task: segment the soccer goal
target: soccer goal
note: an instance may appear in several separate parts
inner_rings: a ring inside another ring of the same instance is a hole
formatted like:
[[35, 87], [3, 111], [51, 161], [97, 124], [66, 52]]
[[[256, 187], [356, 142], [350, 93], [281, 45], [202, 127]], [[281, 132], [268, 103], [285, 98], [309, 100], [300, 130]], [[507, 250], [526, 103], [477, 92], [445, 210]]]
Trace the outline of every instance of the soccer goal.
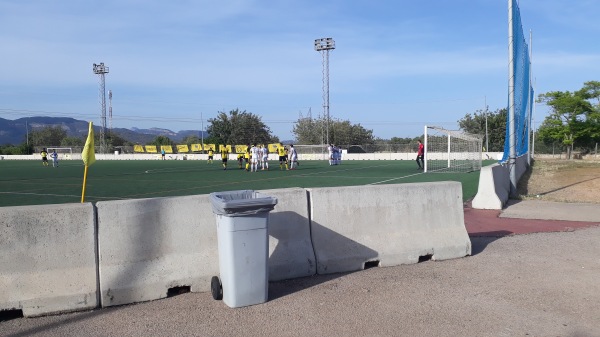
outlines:
[[59, 158], [64, 159], [71, 159], [72, 157], [72, 152], [73, 152], [71, 147], [51, 147], [47, 148], [48, 155], [49, 154], [51, 154], [54, 150], [59, 156]]
[[470, 172], [480, 170], [482, 162], [482, 138], [476, 135], [468, 134], [461, 131], [455, 131], [433, 126], [425, 126], [424, 142], [425, 152], [424, 172]]
[[295, 144], [294, 146], [299, 156], [303, 160], [324, 160], [328, 159], [327, 145], [307, 145]]

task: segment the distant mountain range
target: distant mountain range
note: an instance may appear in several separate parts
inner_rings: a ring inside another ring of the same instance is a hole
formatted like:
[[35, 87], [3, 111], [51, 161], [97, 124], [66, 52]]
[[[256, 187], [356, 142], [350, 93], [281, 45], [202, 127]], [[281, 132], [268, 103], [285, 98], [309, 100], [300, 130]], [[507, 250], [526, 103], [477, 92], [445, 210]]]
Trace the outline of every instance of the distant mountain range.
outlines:
[[[27, 117], [14, 120], [9, 120], [0, 118], [0, 144], [10, 144], [17, 145], [23, 143], [26, 139], [27, 131], [38, 130], [50, 126], [54, 127], [59, 126], [67, 131], [67, 135], [71, 137], [86, 138], [88, 131], [89, 122], [66, 117]], [[184, 130], [176, 132], [167, 129], [157, 128], [144, 129], [134, 128], [130, 129], [122, 128], [113, 128], [112, 132], [133, 143], [145, 144], [151, 142], [158, 136], [165, 136], [175, 142], [180, 142], [186, 137], [191, 135], [200, 137], [200, 130]], [[99, 133], [102, 126], [94, 125], [94, 132]], [[203, 136], [206, 137], [209, 135], [205, 132]]]

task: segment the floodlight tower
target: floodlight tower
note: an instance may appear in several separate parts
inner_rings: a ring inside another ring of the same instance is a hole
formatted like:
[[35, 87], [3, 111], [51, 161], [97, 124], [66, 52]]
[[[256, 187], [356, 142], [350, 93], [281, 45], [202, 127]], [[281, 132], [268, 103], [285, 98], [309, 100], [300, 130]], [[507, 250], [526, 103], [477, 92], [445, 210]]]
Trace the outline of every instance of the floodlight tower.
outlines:
[[335, 41], [331, 38], [321, 38], [315, 40], [314, 45], [315, 50], [322, 54], [323, 74], [323, 108], [324, 116], [326, 119], [326, 140], [328, 146], [330, 144], [329, 135], [329, 122], [330, 118], [329, 111], [329, 51], [335, 49]]
[[109, 68], [104, 65], [104, 63], [97, 64], [93, 63], [93, 70], [95, 74], [99, 75], [99, 96], [101, 107], [101, 115], [102, 127], [100, 133], [100, 153], [106, 153], [106, 141], [105, 137], [106, 123], [106, 101], [105, 78], [105, 74], [109, 73]]

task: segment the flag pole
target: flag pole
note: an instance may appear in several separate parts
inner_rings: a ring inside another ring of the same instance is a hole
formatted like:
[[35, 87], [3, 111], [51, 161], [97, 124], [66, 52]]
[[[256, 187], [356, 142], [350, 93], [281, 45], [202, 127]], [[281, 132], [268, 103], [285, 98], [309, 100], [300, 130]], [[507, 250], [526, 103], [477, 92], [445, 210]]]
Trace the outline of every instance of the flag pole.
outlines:
[[81, 203], [84, 203], [87, 180], [88, 167], [95, 162], [94, 141], [93, 123], [89, 121], [89, 127], [88, 136], [84, 148], [82, 152], [82, 159], [85, 167], [84, 174], [83, 185], [82, 190]]
[[82, 189], [81, 203], [84, 203], [85, 195], [86, 185], [87, 179], [88, 167], [86, 164], [84, 172], [83, 188]]

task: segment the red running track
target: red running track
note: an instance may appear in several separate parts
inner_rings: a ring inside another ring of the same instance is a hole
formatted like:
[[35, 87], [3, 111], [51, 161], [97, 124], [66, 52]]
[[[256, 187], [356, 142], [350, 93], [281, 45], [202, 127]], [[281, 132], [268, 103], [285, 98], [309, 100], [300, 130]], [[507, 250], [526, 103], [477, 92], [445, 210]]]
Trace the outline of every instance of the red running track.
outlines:
[[538, 220], [510, 218], [499, 218], [501, 210], [481, 210], [471, 208], [469, 204], [464, 207], [464, 218], [467, 231], [471, 237], [499, 237], [503, 236], [543, 232], [559, 232], [572, 231], [581, 228], [591, 227], [600, 225], [599, 223], [593, 222], [570, 221], [556, 220]]

